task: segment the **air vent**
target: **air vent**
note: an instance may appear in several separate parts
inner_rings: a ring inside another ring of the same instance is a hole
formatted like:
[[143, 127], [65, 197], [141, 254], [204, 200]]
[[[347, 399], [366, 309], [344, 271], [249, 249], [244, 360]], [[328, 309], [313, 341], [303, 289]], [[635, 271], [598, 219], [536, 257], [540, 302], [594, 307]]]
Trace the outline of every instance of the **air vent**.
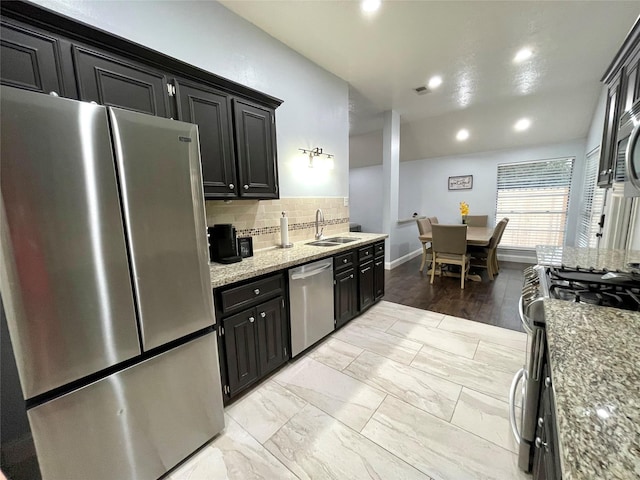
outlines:
[[428, 87], [424, 86], [421, 86], [414, 89], [417, 94], [420, 95], [424, 95], [430, 93], [431, 91]]

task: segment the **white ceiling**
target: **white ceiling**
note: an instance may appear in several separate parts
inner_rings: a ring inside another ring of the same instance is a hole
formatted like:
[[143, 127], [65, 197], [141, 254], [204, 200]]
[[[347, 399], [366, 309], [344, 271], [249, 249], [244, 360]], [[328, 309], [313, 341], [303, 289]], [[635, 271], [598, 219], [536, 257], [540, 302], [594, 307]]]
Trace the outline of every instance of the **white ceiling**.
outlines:
[[[395, 109], [401, 116], [401, 161], [557, 142], [586, 137], [601, 88], [600, 79], [640, 12], [640, 1], [562, 1], [558, 2], [438, 1], [384, 1], [379, 11], [372, 15], [362, 14], [358, 1], [222, 0], [222, 4], [319, 65], [350, 83], [350, 135], [354, 136], [382, 130], [382, 112]], [[432, 75], [441, 75], [444, 81], [440, 88], [419, 97], [412, 89], [425, 84]], [[534, 56], [520, 65], [511, 61], [518, 50], [526, 46], [533, 50]], [[533, 124], [527, 132], [515, 133], [512, 126], [521, 117], [529, 117]], [[472, 136], [465, 142], [455, 141], [455, 134], [461, 128], [467, 128]], [[369, 163], [380, 163], [376, 158]]]

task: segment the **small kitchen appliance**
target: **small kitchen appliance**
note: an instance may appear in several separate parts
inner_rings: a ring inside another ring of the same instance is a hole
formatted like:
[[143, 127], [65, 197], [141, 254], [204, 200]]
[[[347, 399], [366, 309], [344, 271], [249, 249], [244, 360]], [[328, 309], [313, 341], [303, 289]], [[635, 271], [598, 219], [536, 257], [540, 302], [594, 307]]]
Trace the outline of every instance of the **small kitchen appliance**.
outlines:
[[212, 261], [217, 263], [228, 264], [239, 262], [243, 259], [237, 252], [237, 247], [236, 230], [232, 224], [217, 224], [208, 228], [210, 255]]

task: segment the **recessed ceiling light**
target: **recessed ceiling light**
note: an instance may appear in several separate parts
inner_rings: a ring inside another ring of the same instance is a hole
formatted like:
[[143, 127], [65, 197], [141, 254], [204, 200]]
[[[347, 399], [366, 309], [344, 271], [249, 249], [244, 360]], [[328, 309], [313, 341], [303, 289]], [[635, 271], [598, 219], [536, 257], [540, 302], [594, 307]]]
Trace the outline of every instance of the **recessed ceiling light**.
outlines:
[[522, 131], [526, 130], [530, 127], [531, 123], [531, 121], [530, 120], [526, 118], [522, 118], [515, 123], [514, 128], [517, 131]]
[[430, 89], [434, 89], [438, 87], [442, 84], [442, 77], [438, 76], [434, 76], [430, 78], [428, 82], [428, 86]]
[[380, 8], [381, 4], [381, 0], [362, 0], [361, 3], [361, 9], [365, 12], [369, 13], [377, 11]]
[[459, 141], [464, 141], [468, 139], [469, 137], [469, 131], [466, 129], [462, 129], [458, 131], [456, 135], [456, 139]]
[[519, 50], [513, 60], [516, 63], [520, 63], [528, 59], [533, 55], [532, 51], [528, 48], [522, 48], [524, 49]]

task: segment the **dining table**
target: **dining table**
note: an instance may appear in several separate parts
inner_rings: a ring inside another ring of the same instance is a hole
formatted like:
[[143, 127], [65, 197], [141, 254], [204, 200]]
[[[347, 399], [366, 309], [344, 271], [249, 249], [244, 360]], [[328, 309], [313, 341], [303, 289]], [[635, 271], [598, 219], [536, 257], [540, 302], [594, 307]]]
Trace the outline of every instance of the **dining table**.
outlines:
[[[494, 231], [496, 227], [475, 227], [467, 226], [467, 246], [488, 246]], [[432, 232], [428, 232], [419, 236], [420, 242], [432, 242]], [[476, 281], [478, 282], [482, 280], [481, 276], [477, 274], [471, 274], [467, 274], [467, 279], [471, 281]], [[460, 273], [444, 271], [440, 275], [449, 276], [460, 277]], [[427, 273], [428, 274], [432, 273], [430, 269]]]

